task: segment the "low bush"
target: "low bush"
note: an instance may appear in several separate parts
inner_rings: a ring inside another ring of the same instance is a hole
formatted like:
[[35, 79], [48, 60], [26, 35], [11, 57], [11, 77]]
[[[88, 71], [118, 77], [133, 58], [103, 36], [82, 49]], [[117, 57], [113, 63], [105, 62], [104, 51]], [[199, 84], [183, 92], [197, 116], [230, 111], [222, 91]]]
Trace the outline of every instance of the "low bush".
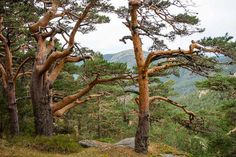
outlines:
[[20, 136], [16, 137], [10, 141], [13, 144], [32, 148], [43, 151], [61, 153], [74, 153], [79, 152], [81, 148], [78, 143], [76, 139], [68, 135], [56, 135], [54, 136], [49, 137], [43, 136], [38, 136], [34, 138], [29, 136]]

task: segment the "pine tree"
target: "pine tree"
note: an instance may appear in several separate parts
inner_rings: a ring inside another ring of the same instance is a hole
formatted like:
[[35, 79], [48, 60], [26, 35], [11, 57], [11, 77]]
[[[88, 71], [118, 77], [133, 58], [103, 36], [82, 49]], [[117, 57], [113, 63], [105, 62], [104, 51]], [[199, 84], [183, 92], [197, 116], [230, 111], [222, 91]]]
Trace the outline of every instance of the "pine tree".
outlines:
[[[188, 10], [187, 5], [178, 0], [164, 1], [155, 0], [151, 1], [141, 0], [129, 0], [129, 8], [123, 7], [117, 10], [118, 15], [122, 18], [126, 20], [124, 23], [126, 27], [130, 30], [131, 34], [130, 36], [126, 36], [120, 41], [132, 40], [137, 65], [138, 73], [139, 95], [136, 101], [139, 107], [139, 122], [135, 140], [135, 151], [143, 153], [147, 153], [148, 149], [149, 118], [149, 110], [150, 102], [157, 100], [165, 101], [183, 109], [190, 116], [190, 120], [194, 118], [194, 113], [186, 110], [183, 106], [167, 98], [160, 96], [150, 96], [148, 84], [149, 84], [149, 76], [167, 69], [175, 67], [180, 67], [185, 68], [202, 75], [206, 75], [207, 72], [216, 70], [214, 65], [216, 61], [204, 55], [204, 52], [218, 53], [225, 55], [232, 56], [235, 52], [231, 53], [218, 47], [207, 48], [192, 40], [188, 50], [183, 50], [180, 48], [176, 50], [170, 50], [164, 42], [163, 38], [174, 40], [177, 35], [189, 35], [196, 32], [202, 32], [205, 30], [196, 27], [199, 22], [198, 18]], [[142, 47], [142, 38], [147, 37], [154, 41], [147, 58], [145, 58]], [[177, 8], [181, 12], [178, 14], [172, 12], [173, 8]]]

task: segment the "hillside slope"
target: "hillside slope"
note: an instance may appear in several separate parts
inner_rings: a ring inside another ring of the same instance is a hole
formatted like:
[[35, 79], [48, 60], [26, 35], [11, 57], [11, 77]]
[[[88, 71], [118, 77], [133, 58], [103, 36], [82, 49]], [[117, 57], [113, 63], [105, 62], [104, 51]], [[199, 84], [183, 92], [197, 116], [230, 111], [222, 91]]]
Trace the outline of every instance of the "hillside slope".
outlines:
[[[195, 82], [198, 81], [205, 79], [204, 77], [194, 74], [191, 72], [185, 69], [180, 69], [179, 73], [180, 75], [180, 77], [175, 77], [177, 76], [172, 75], [165, 77], [160, 78], [164, 81], [169, 80], [174, 80], [175, 82], [174, 88], [177, 92], [181, 92], [183, 94], [187, 94], [193, 92], [195, 89]], [[129, 50], [123, 50], [123, 51], [111, 54], [107, 54], [103, 55], [104, 59], [110, 62], [113, 62], [126, 63], [129, 68], [136, 66], [135, 58], [134, 53], [132, 49], [127, 49]], [[235, 73], [236, 71], [236, 65], [227, 66], [223, 65], [224, 73]], [[221, 57], [220, 56], [219, 61], [223, 62], [228, 61], [225, 57]], [[148, 53], [146, 50], [144, 53], [145, 58], [148, 54]]]
[[[178, 92], [184, 93], [188, 93], [194, 91], [195, 87], [194, 85], [195, 81], [199, 81], [199, 80], [203, 79], [203, 78], [188, 71], [184, 69], [180, 69], [180, 77], [177, 77], [173, 75], [171, 75], [167, 77], [163, 77], [162, 80], [164, 81], [169, 80], [173, 80], [177, 83], [174, 86], [175, 90]], [[117, 53], [111, 54], [106, 54], [104, 55], [104, 59], [110, 62], [113, 62], [126, 63], [129, 68], [136, 66], [135, 57], [133, 51], [134, 50], [129, 49]], [[149, 53], [145, 51], [145, 58], [148, 54]]]

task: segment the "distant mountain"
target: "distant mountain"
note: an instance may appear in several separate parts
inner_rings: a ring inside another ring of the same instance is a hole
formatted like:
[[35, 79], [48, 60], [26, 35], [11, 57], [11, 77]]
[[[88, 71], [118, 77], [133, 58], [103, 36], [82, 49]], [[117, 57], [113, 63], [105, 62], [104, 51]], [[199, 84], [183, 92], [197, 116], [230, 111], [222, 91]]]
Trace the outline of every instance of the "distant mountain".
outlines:
[[[203, 79], [203, 78], [194, 74], [190, 74], [192, 73], [184, 69], [181, 69], [180, 72], [180, 77], [177, 77], [173, 75], [169, 75], [171, 76], [160, 78], [164, 81], [169, 80], [173, 80], [176, 82], [174, 86], [175, 90], [178, 92], [184, 93], [188, 93], [194, 91], [195, 87], [194, 85], [195, 81], [197, 81]], [[130, 68], [137, 65], [136, 64], [134, 53], [132, 49], [128, 49], [117, 53], [111, 54], [106, 54], [103, 56], [106, 61], [112, 62], [127, 63], [127, 66]], [[144, 52], [145, 58], [148, 54], [148, 52]]]
[[[107, 54], [103, 55], [104, 59], [110, 62], [126, 63], [127, 63], [128, 68], [133, 68], [131, 67], [136, 66], [136, 63], [134, 53], [132, 49], [127, 49], [129, 50], [125, 50], [117, 53], [111, 54]], [[144, 53], [145, 57], [147, 56], [148, 52], [145, 51]]]
[[[195, 85], [194, 85], [196, 81], [199, 81], [204, 79], [205, 78], [195, 74], [194, 74], [189, 71], [185, 69], [180, 69], [179, 74], [180, 72], [180, 77], [175, 77], [177, 76], [172, 75], [165, 77], [164, 77], [160, 79], [164, 81], [169, 80], [173, 80], [176, 82], [174, 86], [175, 90], [184, 94], [187, 94], [193, 92], [195, 89]], [[112, 62], [127, 63], [127, 65], [130, 69], [131, 68], [136, 65], [134, 53], [132, 49], [128, 49], [117, 53], [111, 54], [106, 54], [103, 56], [106, 61]], [[235, 74], [236, 70], [235, 65], [231, 66], [223, 66], [223, 67], [227, 73], [230, 71], [234, 72]], [[220, 57], [219, 60], [223, 62], [227, 61], [227, 58], [223, 57]], [[144, 52], [145, 58], [148, 54], [148, 52]]]

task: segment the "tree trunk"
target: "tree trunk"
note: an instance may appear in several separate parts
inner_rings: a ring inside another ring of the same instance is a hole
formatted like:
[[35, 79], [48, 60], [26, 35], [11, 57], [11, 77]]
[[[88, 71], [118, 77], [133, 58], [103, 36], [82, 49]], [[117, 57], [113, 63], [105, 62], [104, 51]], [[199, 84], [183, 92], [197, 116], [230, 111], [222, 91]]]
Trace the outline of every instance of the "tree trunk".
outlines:
[[45, 77], [46, 74], [42, 75], [39, 75], [35, 69], [32, 75], [31, 86], [31, 96], [33, 108], [35, 123], [35, 127], [36, 135], [43, 135], [48, 136], [52, 135], [54, 130], [53, 121], [53, 117], [50, 106], [50, 102], [49, 87]]
[[144, 54], [142, 48], [142, 44], [141, 39], [139, 35], [139, 31], [137, 29], [139, 24], [138, 21], [138, 16], [137, 11], [141, 3], [141, 1], [139, 0], [133, 1], [129, 0], [130, 9], [130, 13], [131, 19], [130, 26], [132, 37], [133, 44], [134, 48], [135, 57], [137, 65], [138, 71], [138, 76], [139, 92], [140, 94], [138, 99], [139, 113], [139, 121], [137, 130], [135, 138], [135, 151], [139, 153], [144, 153], [145, 155], [148, 151], [148, 147], [149, 119], [149, 95], [148, 80], [147, 67], [145, 67], [145, 61]]
[[10, 124], [10, 132], [11, 136], [14, 136], [19, 134], [19, 127], [18, 116], [18, 112], [17, 108], [15, 92], [15, 88], [14, 84], [12, 80], [9, 80], [7, 84], [7, 86], [5, 90], [7, 98], [8, 107]]
[[2, 110], [2, 106], [0, 106], [1, 108], [0, 109], [0, 139], [4, 138], [3, 137], [4, 128], [3, 121], [3, 112], [1, 110]]
[[135, 141], [135, 151], [139, 153], [144, 153], [145, 155], [148, 151], [148, 145], [149, 127], [149, 96], [148, 83], [148, 79], [149, 78], [145, 77], [146, 78], [140, 77], [139, 82], [139, 89], [140, 93], [139, 98], [139, 118], [138, 127], [136, 132]]

